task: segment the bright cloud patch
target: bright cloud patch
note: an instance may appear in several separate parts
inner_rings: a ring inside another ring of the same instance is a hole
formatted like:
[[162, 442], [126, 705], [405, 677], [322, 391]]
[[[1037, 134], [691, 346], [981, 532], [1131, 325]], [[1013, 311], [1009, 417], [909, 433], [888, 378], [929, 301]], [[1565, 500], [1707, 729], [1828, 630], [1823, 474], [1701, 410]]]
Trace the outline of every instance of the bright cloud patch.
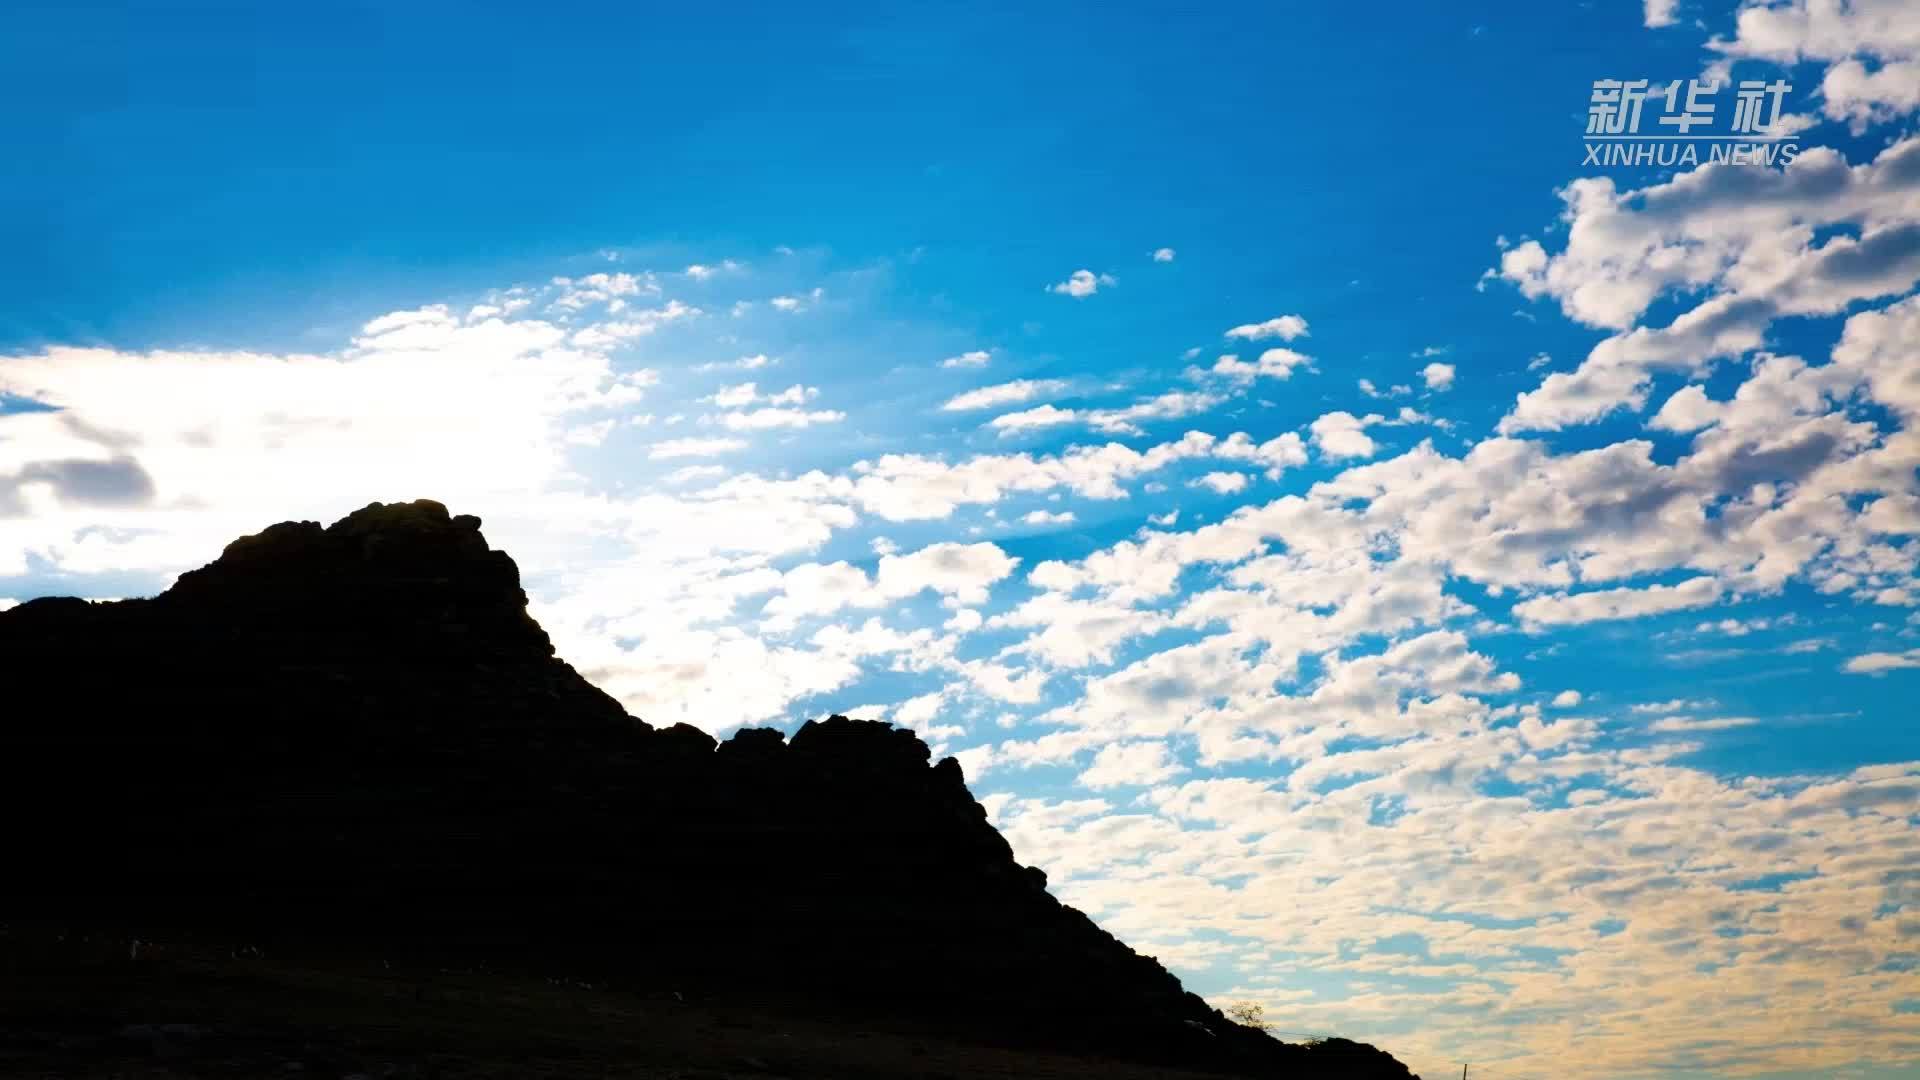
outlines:
[[1640, 588], [1624, 588], [1538, 597], [1515, 605], [1514, 612], [1530, 624], [1548, 626], [1637, 617], [1650, 614], [1699, 608], [1715, 603], [1721, 593], [1721, 585], [1710, 578], [1697, 578], [1674, 586], [1657, 585]]
[[940, 407], [947, 411], [969, 411], [1025, 402], [1039, 396], [1058, 393], [1064, 390], [1067, 384], [1062, 380], [1027, 380], [1023, 379], [969, 391], [955, 396]]
[[1293, 350], [1284, 348], [1265, 349], [1254, 362], [1243, 361], [1237, 355], [1222, 355], [1211, 368], [1212, 373], [1244, 382], [1263, 377], [1284, 380], [1289, 378], [1296, 368], [1310, 365], [1310, 358]]
[[1308, 323], [1303, 317], [1296, 315], [1282, 315], [1261, 322], [1234, 326], [1224, 333], [1227, 338], [1254, 341], [1270, 338], [1278, 338], [1287, 342], [1308, 334]]
[[1111, 286], [1117, 283], [1113, 277], [1104, 273], [1096, 274], [1088, 269], [1075, 270], [1066, 280], [1048, 287], [1050, 292], [1079, 299], [1094, 295], [1102, 286]]

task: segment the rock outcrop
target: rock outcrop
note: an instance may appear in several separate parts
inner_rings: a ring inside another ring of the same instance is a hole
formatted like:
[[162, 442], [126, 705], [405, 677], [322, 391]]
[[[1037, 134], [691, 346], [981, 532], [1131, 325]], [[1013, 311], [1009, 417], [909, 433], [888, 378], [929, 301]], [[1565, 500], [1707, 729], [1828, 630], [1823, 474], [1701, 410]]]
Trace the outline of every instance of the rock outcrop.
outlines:
[[659, 730], [631, 716], [562, 661], [528, 611], [514, 562], [483, 540], [477, 519], [425, 502], [369, 506], [334, 524], [284, 523], [240, 540], [157, 598], [104, 603], [41, 598], [0, 614], [0, 652], [7, 674], [0, 724], [0, 829], [10, 864], [0, 917], [72, 924], [579, 974], [693, 993], [751, 988], [908, 1003], [990, 1031], [1269, 1075], [1407, 1077], [1405, 1069], [1381, 1052], [1347, 1043], [1338, 1056], [1283, 1044], [1230, 1024], [1165, 971], [1048, 894], [1042, 872], [1018, 864], [950, 758], [937, 763], [913, 733], [842, 716], [804, 725], [789, 741], [776, 729], [744, 729], [722, 743], [685, 724]]

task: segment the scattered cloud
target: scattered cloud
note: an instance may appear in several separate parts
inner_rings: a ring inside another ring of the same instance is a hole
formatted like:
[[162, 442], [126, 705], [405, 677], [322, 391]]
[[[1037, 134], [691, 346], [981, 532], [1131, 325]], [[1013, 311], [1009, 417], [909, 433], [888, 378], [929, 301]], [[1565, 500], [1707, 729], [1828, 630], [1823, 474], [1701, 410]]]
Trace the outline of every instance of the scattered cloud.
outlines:
[[1707, 577], [1697, 577], [1675, 585], [1653, 585], [1639, 588], [1627, 587], [1540, 596], [1514, 605], [1513, 612], [1531, 626], [1553, 626], [1632, 618], [1710, 606], [1721, 598], [1723, 587], [1717, 580]]
[[1061, 409], [1049, 404], [1035, 408], [997, 416], [988, 421], [988, 426], [998, 431], [1004, 436], [1017, 434], [1035, 429], [1045, 428], [1074, 423], [1080, 419], [1079, 412], [1069, 409]]
[[685, 274], [692, 279], [699, 281], [704, 281], [724, 273], [736, 273], [744, 269], [743, 265], [731, 259], [727, 259], [715, 264], [693, 264], [686, 267]]
[[1296, 315], [1282, 315], [1261, 322], [1234, 326], [1224, 333], [1227, 338], [1254, 341], [1276, 337], [1284, 341], [1290, 341], [1308, 335], [1308, 323], [1303, 317]]
[[1246, 489], [1249, 483], [1249, 478], [1245, 473], [1216, 471], [1205, 474], [1190, 482], [1190, 486], [1207, 488], [1216, 494], [1223, 495], [1235, 494]]
[[780, 363], [779, 361], [763, 353], [741, 356], [737, 360], [712, 362], [696, 365], [692, 370], [702, 373], [725, 370], [741, 370], [745, 371], [758, 370]]
[[1117, 284], [1117, 280], [1107, 273], [1096, 274], [1086, 269], [1073, 271], [1067, 280], [1049, 286], [1049, 291], [1079, 299], [1094, 295], [1100, 288]]
[[835, 410], [810, 410], [795, 408], [767, 407], [752, 410], [726, 413], [719, 418], [721, 424], [731, 431], [746, 431], [785, 428], [805, 428], [820, 424], [836, 423], [845, 419], [846, 413]]
[[1920, 648], [1897, 653], [1880, 652], [1868, 653], [1850, 658], [1844, 665], [1843, 670], [1855, 674], [1878, 675], [1897, 670], [1920, 668]]
[[1158, 783], [1187, 770], [1169, 754], [1167, 745], [1157, 742], [1140, 742], [1128, 744], [1114, 744], [1103, 748], [1095, 754], [1090, 766], [1080, 776], [1080, 782], [1088, 788], [1099, 790], [1123, 786], [1144, 786]]
[[808, 310], [817, 305], [824, 297], [824, 288], [817, 287], [804, 294], [792, 294], [775, 296], [767, 302], [776, 310], [786, 313], [796, 313]]
[[1271, 348], [1262, 352], [1255, 362], [1242, 361], [1237, 355], [1221, 355], [1211, 369], [1211, 373], [1247, 383], [1259, 378], [1289, 379], [1296, 368], [1304, 367], [1311, 368], [1311, 358], [1288, 348]]
[[1757, 725], [1762, 721], [1753, 717], [1702, 717], [1668, 716], [1659, 719], [1648, 725], [1647, 731], [1658, 733], [1689, 733], [1726, 730]]
[[1376, 442], [1366, 434], [1366, 428], [1385, 419], [1376, 413], [1361, 418], [1345, 411], [1336, 411], [1322, 415], [1311, 423], [1309, 430], [1313, 444], [1325, 456], [1334, 460], [1372, 457], [1376, 450]]
[[1069, 385], [1062, 379], [1021, 379], [967, 391], [953, 397], [941, 406], [942, 411], [971, 411], [1021, 403], [1040, 396], [1061, 393]]
[[744, 449], [748, 445], [745, 441], [735, 438], [716, 437], [712, 438], [687, 438], [667, 440], [653, 444], [649, 449], [648, 456], [654, 459], [669, 459], [689, 457], [706, 457], [723, 455]]

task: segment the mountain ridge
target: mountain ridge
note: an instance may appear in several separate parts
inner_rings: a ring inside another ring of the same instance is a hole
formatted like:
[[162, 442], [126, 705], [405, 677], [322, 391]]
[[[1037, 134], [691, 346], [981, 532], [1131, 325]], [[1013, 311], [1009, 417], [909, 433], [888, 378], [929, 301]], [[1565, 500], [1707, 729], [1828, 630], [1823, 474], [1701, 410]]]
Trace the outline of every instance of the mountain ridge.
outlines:
[[1165, 970], [1048, 893], [1044, 871], [1018, 864], [950, 757], [937, 761], [912, 731], [840, 716], [806, 722], [790, 739], [774, 728], [745, 728], [723, 742], [686, 723], [660, 729], [632, 716], [568, 665], [530, 614], [514, 560], [486, 544], [478, 519], [426, 500], [368, 506], [330, 525], [285, 521], [243, 538], [151, 600], [35, 599], [0, 614], [0, 652], [13, 664], [11, 720], [0, 727], [0, 806], [25, 873], [0, 908], [7, 918], [391, 954], [590, 974], [639, 987], [820, 993], [853, 1000], [908, 1001], [966, 1027], [1258, 1075], [1403, 1078], [1412, 1075], [1385, 1053], [1343, 1040], [1313, 1048], [1285, 1044], [1229, 1022]]

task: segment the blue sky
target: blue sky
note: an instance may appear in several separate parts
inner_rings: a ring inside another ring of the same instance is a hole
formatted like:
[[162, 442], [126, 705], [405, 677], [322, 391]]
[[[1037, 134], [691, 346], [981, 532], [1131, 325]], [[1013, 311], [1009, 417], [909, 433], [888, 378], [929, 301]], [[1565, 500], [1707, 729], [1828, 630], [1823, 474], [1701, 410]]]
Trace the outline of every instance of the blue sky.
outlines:
[[[0, 53], [10, 153], [0, 176], [0, 604], [44, 594], [147, 595], [263, 524], [424, 495], [475, 514], [520, 563], [538, 614], [576, 666], [646, 719], [726, 730], [843, 710], [909, 724], [961, 761], [1022, 858], [1048, 868], [1056, 890], [1217, 1000], [1262, 1000], [1283, 1029], [1377, 1040], [1429, 1075], [1660, 1077], [1917, 1075], [1920, 751], [1907, 704], [1919, 686], [1920, 342], [1920, 18], [1900, 2], [1651, 3], [1222, 7], [1176, 15], [1111, 5], [567, 10], [417, 4], [299, 13], [244, 4], [175, 10], [49, 5], [17, 13]], [[1582, 165], [1594, 80], [1783, 80], [1792, 166], [1598, 167]]]

